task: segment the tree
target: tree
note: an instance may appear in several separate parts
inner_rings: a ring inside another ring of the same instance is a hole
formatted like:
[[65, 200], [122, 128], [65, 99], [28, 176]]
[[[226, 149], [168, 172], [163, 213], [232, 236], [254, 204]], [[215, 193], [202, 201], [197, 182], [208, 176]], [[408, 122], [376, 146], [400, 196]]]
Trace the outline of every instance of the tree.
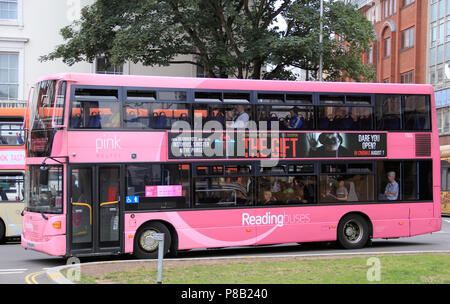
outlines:
[[[67, 64], [71, 65], [80, 61], [92, 61], [99, 56], [106, 56], [111, 63], [119, 65], [127, 61], [152, 66], [156, 65], [165, 66], [172, 64], [190, 64], [202, 67], [209, 77], [222, 77], [284, 79], [292, 79], [293, 75], [287, 68], [298, 67], [316, 73], [318, 68], [318, 55], [321, 50], [324, 55], [324, 72], [329, 80], [341, 79], [343, 75], [354, 80], [370, 80], [373, 75], [371, 68], [362, 64], [361, 54], [366, 51], [373, 37], [372, 25], [354, 7], [335, 0], [331, 0], [325, 3], [324, 27], [324, 38], [322, 46], [318, 44], [319, 23], [318, 10], [319, 0], [167, 0], [97, 0], [95, 3], [82, 9], [81, 19], [60, 30], [65, 42], [48, 55], [40, 57], [42, 61], [60, 58]], [[278, 17], [284, 17], [288, 27], [283, 31], [275, 24]], [[264, 73], [264, 67], [271, 62], [275, 69]], [[335, 38], [340, 36], [344, 41]]]

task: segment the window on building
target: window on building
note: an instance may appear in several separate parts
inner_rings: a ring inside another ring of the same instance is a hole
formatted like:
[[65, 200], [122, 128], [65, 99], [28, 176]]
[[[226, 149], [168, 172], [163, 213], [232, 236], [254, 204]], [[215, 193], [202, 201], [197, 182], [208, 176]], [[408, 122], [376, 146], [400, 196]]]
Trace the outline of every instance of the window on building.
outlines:
[[444, 28], [445, 24], [443, 23], [438, 26], [438, 30], [437, 43], [440, 44], [444, 43], [444, 36], [445, 38], [444, 32]]
[[437, 48], [437, 64], [439, 64], [443, 63], [444, 59], [444, 45], [439, 45]]
[[403, 0], [403, 7], [405, 7], [415, 2], [415, 0]]
[[438, 27], [433, 27], [430, 32], [430, 41], [431, 47], [434, 47], [436, 45], [437, 39], [437, 33]]
[[384, 57], [389, 57], [390, 55], [391, 42], [391, 38], [390, 37], [385, 39], [384, 39], [383, 43], [384, 47]]
[[450, 22], [447, 22], [446, 25], [446, 39], [444, 40], [449, 41], [450, 39]]
[[413, 78], [414, 74], [414, 71], [412, 70], [401, 74], [401, 81], [399, 82], [404, 83], [412, 83], [414, 82]]
[[429, 58], [429, 65], [432, 66], [436, 64], [436, 47], [432, 47], [434, 48], [430, 48], [429, 53], [430, 57]]
[[450, 61], [450, 42], [447, 42], [446, 45], [445, 57], [445, 61]]
[[415, 27], [413, 26], [401, 32], [401, 47], [402, 49], [406, 49], [414, 47], [414, 35]]
[[369, 64], [373, 64], [373, 46], [374, 45], [370, 46], [368, 51], [367, 52], [366, 57], [367, 55], [367, 63]]
[[429, 75], [429, 78], [430, 84], [434, 84], [436, 81], [436, 76], [434, 71], [431, 71]]
[[438, 3], [435, 3], [431, 5], [431, 22], [433, 22], [437, 20], [438, 10]]
[[18, 75], [18, 60], [19, 54], [0, 53], [0, 100], [18, 100], [18, 90], [19, 86]]
[[123, 65], [118, 66], [118, 65], [111, 64], [107, 58], [105, 57], [98, 57], [96, 60], [96, 73], [99, 74], [103, 74], [122, 75], [123, 73]]
[[445, 0], [440, 0], [439, 3], [438, 13], [439, 19], [444, 18], [445, 16], [446, 11], [445, 10]]
[[9, 20], [17, 20], [18, 18], [18, 0], [1, 0], [0, 3], [0, 19]]

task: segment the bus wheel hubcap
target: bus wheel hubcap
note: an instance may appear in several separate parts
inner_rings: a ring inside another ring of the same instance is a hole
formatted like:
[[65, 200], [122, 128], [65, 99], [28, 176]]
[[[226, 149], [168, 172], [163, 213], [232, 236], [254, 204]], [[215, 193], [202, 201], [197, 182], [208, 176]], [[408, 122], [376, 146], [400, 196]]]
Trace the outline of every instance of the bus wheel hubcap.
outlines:
[[349, 222], [348, 221], [344, 227], [344, 233], [347, 240], [352, 243], [355, 243], [361, 240], [362, 236], [362, 228], [360, 224], [356, 222], [352, 221]]
[[154, 251], [158, 246], [159, 242], [154, 239], [154, 234], [158, 233], [157, 232], [153, 230], [146, 230], [148, 231], [143, 232], [140, 239], [140, 246], [146, 251]]

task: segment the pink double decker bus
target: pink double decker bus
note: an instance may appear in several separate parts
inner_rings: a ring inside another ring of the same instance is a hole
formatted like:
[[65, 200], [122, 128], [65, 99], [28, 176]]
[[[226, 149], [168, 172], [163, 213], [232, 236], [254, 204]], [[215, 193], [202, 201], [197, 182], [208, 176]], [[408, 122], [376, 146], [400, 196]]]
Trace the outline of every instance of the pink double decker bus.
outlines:
[[345, 249], [363, 248], [371, 239], [407, 237], [439, 231], [441, 227], [440, 198], [440, 159], [433, 90], [429, 85], [300, 82], [71, 74], [53, 74], [38, 81], [29, 102], [29, 116], [26, 134], [27, 160], [26, 208], [23, 218], [22, 247], [57, 256], [134, 253], [139, 259], [156, 257], [158, 245], [154, 233], [165, 233], [166, 254], [191, 249], [327, 241], [338, 241]]

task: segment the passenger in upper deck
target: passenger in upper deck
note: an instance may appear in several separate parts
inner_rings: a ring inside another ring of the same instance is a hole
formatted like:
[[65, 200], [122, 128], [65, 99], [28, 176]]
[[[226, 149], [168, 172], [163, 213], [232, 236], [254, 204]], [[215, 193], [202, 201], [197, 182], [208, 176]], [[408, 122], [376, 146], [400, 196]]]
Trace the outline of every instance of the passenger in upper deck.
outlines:
[[290, 110], [290, 118], [286, 123], [286, 127], [289, 129], [300, 129], [302, 126], [304, 122], [304, 118], [303, 120], [302, 117], [299, 117], [298, 112], [298, 108], [295, 107]]
[[245, 106], [243, 105], [237, 105], [236, 108], [236, 112], [237, 112], [233, 119], [233, 121], [230, 126], [232, 128], [243, 128], [247, 127], [249, 120], [250, 119], [248, 114], [245, 111]]

